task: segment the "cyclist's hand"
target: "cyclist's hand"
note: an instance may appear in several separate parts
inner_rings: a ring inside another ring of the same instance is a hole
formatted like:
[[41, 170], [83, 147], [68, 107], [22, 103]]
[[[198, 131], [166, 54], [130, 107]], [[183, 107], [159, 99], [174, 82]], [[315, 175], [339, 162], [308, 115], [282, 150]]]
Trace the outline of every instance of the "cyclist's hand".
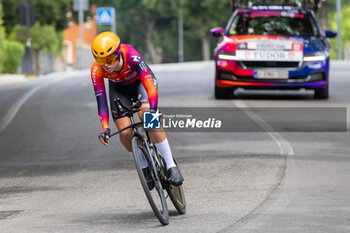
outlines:
[[107, 127], [104, 131], [99, 134], [99, 139], [103, 145], [104, 144], [106, 146], [108, 146], [108, 140], [110, 136], [110, 129], [108, 128]]

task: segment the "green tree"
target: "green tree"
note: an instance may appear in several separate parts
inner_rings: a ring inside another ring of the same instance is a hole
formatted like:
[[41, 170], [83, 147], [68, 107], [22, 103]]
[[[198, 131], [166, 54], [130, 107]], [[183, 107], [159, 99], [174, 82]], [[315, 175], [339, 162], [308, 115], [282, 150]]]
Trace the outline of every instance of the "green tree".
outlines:
[[[39, 73], [39, 52], [44, 51], [54, 54], [58, 54], [62, 47], [62, 38], [61, 34], [56, 32], [64, 29], [67, 25], [68, 20], [66, 14], [71, 6], [73, 0], [29, 0], [29, 2], [33, 3], [35, 7], [35, 18], [36, 22], [35, 25], [30, 28], [31, 39], [31, 46], [33, 50], [35, 59], [34, 60], [34, 66], [35, 73]], [[28, 0], [2, 0], [4, 7], [4, 24], [7, 33], [12, 38], [14, 38], [23, 45], [18, 45], [14, 42], [7, 43], [6, 51], [16, 51], [18, 52], [17, 56], [20, 56], [22, 50], [20, 49], [27, 43], [28, 33], [28, 29], [24, 26], [19, 26], [19, 5], [22, 3], [28, 2]], [[11, 60], [6, 63], [10, 70], [13, 71], [15, 65], [19, 62], [11, 56], [7, 56]]]
[[[126, 5], [125, 1], [120, 4], [120, 7], [130, 14], [131, 17], [128, 18], [126, 23], [135, 25], [139, 25], [139, 35], [142, 35], [145, 44], [148, 52], [150, 56], [150, 60], [154, 63], [160, 63], [162, 59], [161, 56], [160, 51], [157, 51], [157, 47], [154, 42], [155, 36], [157, 34], [154, 29], [159, 18], [165, 19], [171, 17], [173, 17], [176, 12], [175, 9], [175, 5], [173, 1], [169, 0], [130, 0]], [[132, 26], [130, 24], [129, 30]]]
[[153, 33], [153, 41], [156, 47], [162, 58], [162, 62], [166, 63], [169, 62], [174, 62], [178, 61], [178, 20], [176, 16], [175, 17], [175, 12], [170, 12], [167, 16], [163, 16], [156, 22], [155, 29]]
[[[159, 29], [167, 27], [168, 28], [175, 23], [173, 23], [177, 14], [176, 2], [171, 0], [130, 0], [126, 1], [116, 0], [107, 0], [101, 1], [95, 0], [96, 4], [100, 7], [105, 6], [111, 6], [116, 8], [116, 22], [117, 32], [124, 43], [129, 43], [135, 46], [137, 49], [146, 53], [146, 59], [154, 63], [158, 63], [162, 61], [162, 53], [159, 45], [164, 45], [163, 35], [165, 33]], [[167, 48], [174, 47], [174, 44], [167, 44]], [[173, 40], [166, 35], [167, 39]], [[168, 51], [173, 51], [172, 48]]]
[[24, 47], [22, 44], [15, 41], [8, 40], [4, 40], [4, 54], [3, 71], [6, 73], [16, 73], [21, 60], [22, 56], [24, 53]]
[[66, 14], [70, 8], [73, 0], [29, 0], [31, 1], [25, 0], [2, 0], [5, 14], [3, 18], [5, 27], [8, 34], [14, 31], [15, 25], [19, 24], [19, 6], [21, 3], [30, 2], [34, 4], [35, 8], [35, 15], [36, 21], [42, 25], [47, 24], [54, 25], [55, 29], [59, 31], [64, 29], [67, 25], [68, 21]]
[[[349, 44], [350, 44], [350, 21], [345, 19], [350, 15], [350, 6], [348, 6], [342, 8], [341, 16], [342, 22], [341, 34], [342, 46], [343, 46], [342, 51], [344, 51], [344, 45]], [[331, 56], [332, 60], [337, 58], [337, 54], [338, 46], [337, 39], [332, 39], [331, 42], [332, 47], [331, 50]], [[337, 31], [337, 14], [338, 13], [334, 12], [330, 21], [330, 28], [335, 31]]]
[[[39, 56], [41, 51], [47, 52], [51, 54], [58, 55], [62, 48], [62, 34], [56, 31], [54, 25], [41, 25], [38, 21], [35, 25], [30, 28], [31, 42], [31, 48], [34, 54], [34, 59], [35, 59], [34, 63], [35, 65], [34, 70], [37, 75], [39, 71]], [[27, 33], [27, 28], [23, 26], [17, 25], [15, 28], [16, 40], [22, 43], [22, 44], [26, 44]]]
[[38, 74], [40, 69], [39, 64], [39, 56], [41, 51], [47, 52], [52, 54], [56, 54], [56, 55], [60, 53], [62, 46], [62, 38], [60, 38], [60, 34], [56, 32], [54, 25], [42, 25], [41, 27], [40, 23], [36, 23], [31, 29], [31, 34], [32, 42], [31, 47], [34, 52], [35, 62], [35, 73]]
[[[211, 39], [210, 30], [212, 28], [220, 25], [224, 26], [227, 21], [232, 13], [231, 3], [227, 0], [181, 0], [185, 11], [185, 22], [190, 22], [192, 21], [191, 25], [186, 24], [186, 26], [193, 26], [197, 28], [196, 33], [201, 39], [203, 60], [210, 60], [210, 37]], [[189, 18], [193, 19], [188, 21]]]
[[41, 25], [40, 23], [36, 23], [32, 28], [31, 26], [31, 35], [32, 41], [31, 46], [33, 50], [38, 51], [44, 51], [53, 54], [59, 54], [60, 50], [62, 47], [61, 45], [60, 34], [56, 32], [54, 25]]
[[0, 0], [0, 72], [2, 72], [3, 65], [4, 61], [4, 50], [5, 44], [4, 46], [5, 36], [5, 30], [4, 30], [2, 17], [3, 17], [3, 10], [2, 5]]
[[24, 47], [19, 43], [18, 42], [12, 41], [6, 39], [6, 35], [4, 27], [2, 25], [3, 10], [2, 5], [0, 0], [0, 72], [13, 73], [15, 73], [19, 64], [24, 51]]

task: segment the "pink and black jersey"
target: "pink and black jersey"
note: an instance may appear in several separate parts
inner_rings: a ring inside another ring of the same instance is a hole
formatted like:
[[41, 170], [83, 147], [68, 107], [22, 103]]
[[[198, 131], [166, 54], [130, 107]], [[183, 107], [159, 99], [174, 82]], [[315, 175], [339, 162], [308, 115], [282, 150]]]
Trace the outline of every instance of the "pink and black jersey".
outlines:
[[104, 77], [115, 83], [121, 86], [123, 86], [127, 89], [129, 85], [140, 79], [147, 93], [150, 106], [151, 110], [156, 110], [158, 101], [158, 94], [155, 86], [152, 79], [152, 76], [147, 66], [142, 58], [138, 52], [130, 45], [122, 44], [121, 47], [121, 56], [124, 58], [124, 62], [122, 70], [118, 72], [108, 73], [95, 61], [91, 68], [91, 77], [93, 84], [97, 101], [98, 111], [103, 129], [109, 128], [109, 114], [105, 86], [104, 81]]

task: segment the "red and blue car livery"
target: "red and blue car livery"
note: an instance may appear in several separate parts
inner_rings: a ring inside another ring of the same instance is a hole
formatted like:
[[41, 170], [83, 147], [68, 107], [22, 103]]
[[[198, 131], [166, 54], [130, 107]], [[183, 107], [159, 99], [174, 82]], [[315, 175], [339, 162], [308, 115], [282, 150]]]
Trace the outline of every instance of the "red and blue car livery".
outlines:
[[223, 28], [215, 28], [211, 31], [214, 36], [221, 37], [214, 52], [216, 65], [215, 82], [215, 98], [220, 99], [231, 97], [236, 88], [287, 89], [315, 89], [315, 98], [324, 99], [328, 98], [329, 65], [330, 45], [326, 38], [332, 38], [336, 36], [336, 32], [329, 30], [325, 30], [325, 36], [321, 33], [320, 28], [312, 10], [288, 6], [253, 6], [249, 8], [235, 10], [224, 32]]

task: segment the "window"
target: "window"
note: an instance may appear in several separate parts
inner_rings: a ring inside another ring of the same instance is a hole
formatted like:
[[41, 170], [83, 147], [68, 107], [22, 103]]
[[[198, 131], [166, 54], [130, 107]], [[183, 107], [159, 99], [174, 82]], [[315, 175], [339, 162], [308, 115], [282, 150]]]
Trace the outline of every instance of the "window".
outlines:
[[274, 35], [297, 36], [319, 36], [318, 29], [314, 20], [311, 15], [304, 15], [304, 17], [278, 16], [267, 16], [251, 17], [250, 14], [242, 14], [236, 16], [233, 20], [229, 31], [229, 35]]

